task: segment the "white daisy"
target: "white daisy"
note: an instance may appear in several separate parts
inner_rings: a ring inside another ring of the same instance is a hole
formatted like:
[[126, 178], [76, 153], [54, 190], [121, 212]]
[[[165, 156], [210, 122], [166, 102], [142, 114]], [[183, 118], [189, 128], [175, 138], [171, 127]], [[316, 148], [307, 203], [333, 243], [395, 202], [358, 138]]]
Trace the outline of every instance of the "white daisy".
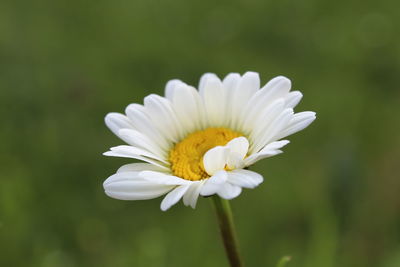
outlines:
[[236, 198], [244, 188], [254, 188], [264, 180], [261, 175], [246, 168], [261, 159], [279, 154], [281, 150], [290, 141], [282, 139], [307, 127], [315, 118], [315, 113], [310, 111], [294, 113], [293, 109], [300, 101], [302, 94], [298, 91], [290, 92], [291, 86], [290, 80], [281, 76], [274, 78], [260, 89], [259, 74], [252, 72], [248, 72], [241, 76], [236, 73], [229, 74], [222, 81], [214, 74], [207, 73], [200, 78], [199, 91], [179, 80], [172, 80], [167, 83], [164, 97], [153, 94], [144, 98], [144, 105], [130, 104], [125, 111], [126, 115], [118, 113], [109, 113], [105, 119], [106, 125], [120, 138], [128, 144], [112, 148], [103, 155], [137, 159], [147, 163], [133, 163], [122, 166], [118, 171], [104, 182], [105, 193], [112, 198], [127, 200], [141, 200], [154, 198], [167, 194], [161, 204], [161, 210], [166, 210], [183, 198], [183, 203], [195, 208], [198, 197], [217, 194], [224, 199]]

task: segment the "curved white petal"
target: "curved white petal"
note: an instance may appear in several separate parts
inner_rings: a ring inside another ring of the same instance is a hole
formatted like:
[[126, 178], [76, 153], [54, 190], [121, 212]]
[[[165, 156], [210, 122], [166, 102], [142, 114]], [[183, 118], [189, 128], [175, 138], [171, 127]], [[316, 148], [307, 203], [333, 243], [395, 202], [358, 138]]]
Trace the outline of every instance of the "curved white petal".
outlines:
[[107, 195], [113, 198], [124, 200], [139, 200], [150, 199], [158, 197], [166, 193], [171, 190], [174, 186], [167, 185], [161, 184], [155, 184], [144, 180], [139, 177], [139, 172], [121, 172], [123, 173], [118, 173], [111, 176], [103, 183], [104, 190]]
[[276, 99], [284, 97], [289, 93], [291, 86], [290, 80], [282, 76], [278, 76], [268, 82], [265, 86], [255, 93], [252, 97], [248, 102], [242, 114], [243, 118], [243, 129], [245, 130], [252, 129], [255, 125], [254, 119], [257, 113], [260, 113], [266, 107]]
[[217, 193], [220, 189], [223, 184], [227, 181], [227, 172], [225, 171], [218, 171], [211, 177], [206, 180], [205, 181], [203, 186], [201, 189], [200, 194], [203, 196], [209, 196]]
[[176, 86], [175, 93], [172, 98], [173, 107], [175, 111], [177, 117], [182, 126], [185, 135], [201, 128], [205, 126], [205, 115], [204, 108], [201, 97], [196, 89], [192, 87], [184, 85]]
[[292, 134], [302, 130], [311, 124], [316, 118], [316, 112], [306, 111], [306, 112], [302, 112], [294, 114], [294, 115], [286, 127], [280, 133], [279, 132], [275, 138], [276, 139], [280, 139]]
[[[122, 146], [112, 147], [110, 152], [120, 153], [122, 155], [126, 155], [121, 157], [130, 157], [135, 158], [136, 155], [141, 156], [143, 156], [152, 159], [165, 163], [167, 165], [170, 163], [164, 158], [146, 150], [136, 147], [133, 146], [121, 145]], [[106, 155], [111, 155], [109, 154], [105, 154], [109, 152], [107, 152], [103, 154]]]
[[141, 133], [138, 131], [130, 129], [122, 129], [119, 131], [119, 135], [125, 139], [127, 143], [135, 147], [146, 150], [150, 153], [155, 155], [159, 158], [165, 159], [168, 158], [168, 151], [164, 150], [145, 135]]
[[197, 201], [200, 194], [200, 192], [204, 183], [204, 180], [200, 181], [196, 181], [192, 183], [186, 193], [184, 194], [183, 199], [184, 205], [188, 206], [189, 205], [194, 209], [196, 206]]
[[158, 166], [147, 163], [129, 163], [131, 164], [126, 164], [120, 167], [117, 171], [117, 173], [120, 172], [137, 172], [146, 171], [144, 170], [152, 171], [165, 172], [166, 170], [165, 168], [161, 168]]
[[159, 132], [153, 124], [151, 120], [147, 114], [144, 106], [137, 104], [129, 104], [125, 110], [128, 117], [132, 122], [136, 130], [140, 132], [146, 136], [150, 139], [162, 149], [165, 150], [169, 149], [170, 143], [162, 134], [161, 136]]
[[240, 115], [243, 113], [243, 110], [249, 100], [257, 91], [260, 87], [260, 81], [258, 73], [252, 72], [246, 72], [241, 79], [238, 79], [236, 86], [231, 88], [228, 93], [230, 98], [230, 109], [229, 107], [230, 127], [237, 128], [244, 123], [240, 120], [244, 118]]
[[202, 86], [200, 88], [200, 95], [202, 96], [209, 125], [214, 127], [218, 126], [222, 126], [227, 123], [225, 119], [226, 111], [226, 100], [225, 91], [221, 81], [217, 77], [212, 75], [207, 75], [201, 82]]
[[285, 110], [285, 102], [283, 98], [278, 98], [272, 103], [268, 106], [259, 114], [253, 119], [255, 124], [252, 130], [251, 129], [250, 137], [253, 141], [253, 145], [250, 150], [253, 151], [253, 147], [255, 146], [259, 147], [259, 144], [262, 138], [267, 132], [270, 127], [271, 123]]
[[289, 143], [289, 141], [287, 140], [281, 140], [283, 141], [279, 141], [273, 142], [267, 145], [262, 149], [258, 152], [251, 155], [244, 160], [245, 166], [249, 166], [262, 159], [280, 154], [283, 152], [279, 149], [281, 148]]
[[221, 198], [228, 199], [232, 199], [236, 197], [241, 194], [242, 189], [240, 186], [234, 185], [228, 182], [221, 186], [217, 193]]
[[229, 148], [229, 153], [227, 159], [227, 165], [229, 169], [240, 168], [244, 166], [243, 158], [244, 159], [248, 152], [249, 144], [247, 138], [243, 137], [239, 137], [232, 140], [225, 145]]
[[175, 94], [175, 90], [178, 86], [185, 85], [186, 85], [185, 83], [178, 79], [175, 79], [168, 81], [165, 87], [165, 97], [170, 100], [172, 101], [173, 97]]
[[301, 92], [297, 91], [293, 91], [286, 95], [285, 100], [285, 107], [289, 108], [293, 108], [299, 103], [303, 96]]
[[265, 127], [271, 123], [285, 108], [285, 102], [284, 98], [277, 98], [257, 114], [255, 116], [253, 119], [255, 124], [252, 131], [252, 135], [255, 136], [261, 132], [259, 131], [263, 131]]
[[171, 106], [171, 102], [165, 98], [154, 94], [147, 96], [144, 100], [144, 106], [148, 115], [159, 132], [169, 140], [173, 142], [177, 142], [184, 137], [179, 123], [173, 110]]
[[259, 75], [258, 73], [249, 71], [245, 73], [240, 81], [238, 86], [241, 90], [246, 91], [247, 91], [249, 95], [251, 95], [255, 93], [259, 88], [260, 90], [260, 80]]
[[226, 144], [227, 147], [230, 148], [230, 151], [239, 155], [243, 158], [245, 157], [248, 151], [249, 145], [248, 139], [242, 136], [233, 139]]
[[202, 75], [199, 82], [198, 88], [199, 92], [202, 92], [204, 89], [206, 83], [208, 79], [219, 79], [216, 74], [212, 73], [206, 73]]
[[273, 150], [275, 151], [259, 152], [254, 154], [245, 159], [244, 162], [245, 166], [249, 166], [260, 160], [265, 158], [274, 156], [282, 153], [282, 151], [280, 150]]
[[240, 112], [239, 110], [235, 109], [235, 105], [233, 100], [235, 99], [235, 95], [238, 90], [238, 86], [242, 78], [241, 77], [238, 73], [230, 73], [224, 78], [222, 82], [224, 90], [224, 93], [226, 97], [226, 110], [227, 114], [226, 119], [226, 124], [230, 126], [228, 127], [233, 127], [233, 123], [235, 122], [236, 116], [235, 117], [236, 112]]
[[227, 162], [227, 166], [229, 170], [236, 169], [244, 168], [245, 167], [245, 163], [244, 159], [237, 154], [235, 153], [231, 153], [228, 158]]
[[168, 209], [179, 201], [189, 188], [189, 185], [183, 185], [177, 187], [169, 193], [166, 196], [161, 203], [161, 210], [164, 211], [168, 210]]
[[142, 171], [126, 171], [128, 172], [118, 173], [118, 172], [110, 176], [103, 182], [103, 186], [116, 182], [127, 181], [142, 181], [144, 180], [139, 177], [139, 173]]
[[292, 109], [288, 108], [289, 109], [286, 109], [269, 124], [265, 129], [265, 133], [257, 139], [257, 143], [254, 146], [252, 152], [257, 152], [261, 150], [264, 146], [270, 142], [274, 141], [279, 138], [275, 137], [287, 126], [289, 122], [292, 118], [294, 113]]
[[221, 146], [217, 146], [207, 151], [203, 157], [203, 163], [205, 171], [210, 175], [214, 175], [217, 171], [224, 170], [227, 160], [229, 153], [229, 149], [226, 147]]
[[108, 113], [105, 118], [105, 123], [110, 130], [116, 135], [120, 138], [119, 131], [121, 129], [132, 129], [133, 125], [129, 118], [119, 113], [114, 112], [112, 113]]
[[240, 74], [236, 73], [229, 73], [223, 80], [223, 86], [230, 92], [235, 89], [238, 85], [239, 81], [240, 83], [241, 78]]
[[254, 188], [258, 186], [259, 184], [263, 182], [263, 177], [259, 174], [255, 172], [247, 170], [242, 169], [239, 169], [228, 172], [228, 181], [232, 184], [242, 187], [247, 188]]
[[158, 183], [156, 184], [176, 185], [184, 185], [189, 184], [189, 186], [192, 182], [193, 181], [186, 180], [175, 176], [160, 172], [156, 171], [144, 171], [140, 173], [140, 177], [149, 182]]
[[276, 141], [269, 144], [264, 147], [260, 152], [265, 152], [277, 150], [285, 146], [291, 142], [288, 140], [282, 140], [280, 141]]
[[167, 165], [170, 163], [166, 163], [158, 160], [152, 157], [143, 155], [138, 151], [138, 148], [135, 148], [131, 146], [121, 145], [122, 146], [112, 147], [110, 151], [103, 153], [103, 155], [108, 156], [120, 157], [131, 158], [141, 160], [158, 166], [161, 168], [167, 169]]

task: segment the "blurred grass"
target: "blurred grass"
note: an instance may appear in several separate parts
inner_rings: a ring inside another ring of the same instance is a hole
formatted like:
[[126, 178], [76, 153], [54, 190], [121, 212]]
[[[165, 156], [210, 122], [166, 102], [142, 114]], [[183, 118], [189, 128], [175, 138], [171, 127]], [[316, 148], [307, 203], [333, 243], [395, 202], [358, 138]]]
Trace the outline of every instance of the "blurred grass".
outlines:
[[305, 98], [296, 110], [316, 110], [319, 119], [309, 128], [290, 138], [292, 142], [281, 156], [262, 161], [254, 167], [266, 177], [263, 185], [254, 190], [247, 190], [232, 202], [244, 256], [248, 266], [273, 266], [284, 254], [293, 256], [288, 266], [320, 267], [340, 266], [363, 267], [374, 266], [391, 267], [400, 266], [400, 215], [399, 174], [400, 140], [398, 132], [400, 123], [400, 60], [399, 3], [393, 0], [373, 1], [287, 1], [148, 1], [143, 0], [89, 1], [24, 1], [0, 1], [0, 111], [2, 116], [0, 159], [0, 266], [226, 266], [215, 220], [207, 200], [201, 199], [195, 211], [180, 204], [165, 213], [159, 210], [159, 200], [127, 202], [107, 198], [102, 191], [102, 181], [128, 160], [104, 158], [100, 153], [121, 142], [104, 127], [103, 118], [108, 111], [122, 111], [130, 102], [141, 102], [144, 96], [151, 93], [162, 94], [164, 85], [169, 79], [179, 78], [195, 86], [202, 72], [214, 72], [221, 76], [231, 72], [259, 71], [264, 83], [274, 76], [282, 74], [291, 78], [295, 89], [303, 91]]

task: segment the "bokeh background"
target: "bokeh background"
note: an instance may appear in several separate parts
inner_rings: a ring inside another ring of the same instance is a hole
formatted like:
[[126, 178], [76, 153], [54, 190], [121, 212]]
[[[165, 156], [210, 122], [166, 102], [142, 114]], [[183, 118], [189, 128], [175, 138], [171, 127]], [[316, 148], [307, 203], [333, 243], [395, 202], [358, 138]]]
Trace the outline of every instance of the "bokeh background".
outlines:
[[151, 267], [174, 266], [227, 266], [210, 200], [201, 198], [195, 211], [179, 203], [167, 212], [160, 212], [160, 200], [125, 202], [108, 198], [103, 193], [102, 182], [120, 166], [130, 160], [103, 157], [101, 153], [121, 142], [104, 126], [103, 117], [110, 111], [122, 111], [130, 102], [142, 103], [143, 96], [153, 93], [162, 94], [165, 82], [176, 77], [196, 86], [201, 73], [214, 72], [222, 77], [230, 72], [258, 71], [264, 83], [276, 75], [284, 75], [292, 79], [294, 89], [303, 91], [305, 97], [296, 110], [314, 110], [319, 116], [309, 128], [291, 137], [284, 154], [258, 163], [253, 169], [263, 173], [266, 181], [255, 190], [247, 190], [232, 202], [243, 255], [248, 266], [274, 266], [281, 256], [292, 255], [289, 267], [376, 267], [400, 267], [400, 118], [400, 35], [399, 2], [394, 0], [280, 1], [244, 0], [240, 1], [70, 0], [6, 1], [0, 1], [0, 108], [1, 116], [0, 141], [0, 266], [70, 267], [75, 266]]

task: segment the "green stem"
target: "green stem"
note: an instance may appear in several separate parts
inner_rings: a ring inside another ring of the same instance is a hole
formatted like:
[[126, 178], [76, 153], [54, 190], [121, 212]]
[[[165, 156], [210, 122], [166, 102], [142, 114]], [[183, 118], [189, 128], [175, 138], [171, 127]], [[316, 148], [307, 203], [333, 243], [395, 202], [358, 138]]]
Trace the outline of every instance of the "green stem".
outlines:
[[225, 248], [226, 253], [230, 263], [230, 267], [243, 267], [243, 265], [239, 252], [238, 242], [235, 231], [231, 208], [228, 200], [223, 199], [216, 195], [211, 197], [214, 205], [218, 220], [221, 234]]

